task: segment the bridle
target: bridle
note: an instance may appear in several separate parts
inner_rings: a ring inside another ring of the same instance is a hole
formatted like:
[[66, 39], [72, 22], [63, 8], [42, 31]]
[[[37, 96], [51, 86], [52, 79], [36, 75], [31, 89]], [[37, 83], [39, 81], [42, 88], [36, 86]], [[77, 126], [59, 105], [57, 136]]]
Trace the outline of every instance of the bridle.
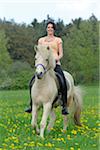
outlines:
[[46, 67], [42, 64], [38, 64], [34, 67], [37, 68], [38, 66], [42, 66], [43, 70], [44, 68], [44, 73], [46, 71]]
[[[40, 74], [41, 76], [40, 78], [36, 72], [35, 75], [36, 77], [37, 75], [38, 79], [41, 79], [44, 75], [45, 74], [51, 69], [51, 67], [47, 68], [42, 64], [40, 64], [42, 63], [38, 64], [34, 67], [37, 68], [38, 66], [42, 66], [42, 67], [44, 71], [43, 75], [42, 73]], [[48, 65], [47, 64], [47, 66], [48, 66]]]

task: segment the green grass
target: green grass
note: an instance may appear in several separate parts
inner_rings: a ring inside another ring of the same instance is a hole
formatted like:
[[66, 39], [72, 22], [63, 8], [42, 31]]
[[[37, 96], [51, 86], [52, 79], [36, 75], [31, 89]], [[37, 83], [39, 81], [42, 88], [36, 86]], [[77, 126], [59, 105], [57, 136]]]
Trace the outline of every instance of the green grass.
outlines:
[[[45, 139], [41, 139], [38, 135], [37, 136], [31, 126], [31, 114], [28, 114], [24, 112], [25, 108], [28, 106], [28, 102], [29, 94], [27, 90], [11, 91], [1, 91], [0, 94], [0, 150], [31, 150], [84, 150], [98, 150], [99, 148], [99, 126], [100, 126], [98, 114], [99, 110], [98, 103], [99, 103], [98, 98], [99, 100], [98, 93], [98, 87], [96, 86], [86, 86], [88, 87], [83, 87], [84, 91], [85, 91], [82, 114], [81, 121], [83, 125], [84, 126], [80, 127], [75, 126], [69, 114], [69, 125], [67, 130], [64, 134], [62, 131], [62, 124], [63, 122], [61, 114], [60, 115], [61, 111], [58, 107], [56, 110], [57, 118], [54, 127], [50, 133], [49, 134], [46, 130], [45, 135]], [[39, 117], [39, 123], [41, 118], [42, 117]], [[41, 116], [41, 111], [39, 115]]]

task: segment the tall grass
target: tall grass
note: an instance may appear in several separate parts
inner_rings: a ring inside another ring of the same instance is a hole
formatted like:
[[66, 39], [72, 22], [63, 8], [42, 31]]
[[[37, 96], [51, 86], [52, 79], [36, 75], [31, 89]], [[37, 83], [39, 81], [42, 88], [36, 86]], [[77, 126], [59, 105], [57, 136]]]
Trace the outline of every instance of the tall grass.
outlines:
[[[45, 135], [45, 139], [41, 139], [38, 135], [37, 136], [31, 126], [31, 114], [28, 114], [24, 112], [25, 109], [28, 105], [29, 92], [27, 90], [7, 91], [1, 91], [0, 94], [0, 150], [13, 150], [13, 149], [17, 150], [21, 149], [22, 150], [53, 150], [95, 150], [99, 149], [99, 139], [98, 141], [99, 135], [99, 126], [100, 126], [98, 114], [99, 107], [98, 106], [98, 87], [96, 86], [86, 86], [88, 87], [83, 87], [83, 88], [85, 92], [83, 104], [83, 109], [82, 114], [81, 121], [83, 125], [84, 126], [80, 127], [75, 126], [72, 120], [72, 118], [69, 114], [69, 125], [67, 130], [64, 134], [62, 131], [62, 124], [63, 122], [60, 108], [55, 109], [57, 116], [56, 122], [54, 126], [54, 127], [50, 133], [49, 134], [46, 130]], [[40, 111], [39, 116], [40, 116], [38, 122], [40, 122], [41, 117], [41, 113]]]

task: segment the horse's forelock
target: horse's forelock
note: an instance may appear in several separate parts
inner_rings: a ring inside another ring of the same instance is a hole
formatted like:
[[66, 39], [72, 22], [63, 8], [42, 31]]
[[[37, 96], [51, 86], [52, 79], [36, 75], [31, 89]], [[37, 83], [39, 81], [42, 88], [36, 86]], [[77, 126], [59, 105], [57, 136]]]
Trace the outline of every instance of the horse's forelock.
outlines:
[[38, 54], [39, 54], [45, 59], [49, 59], [49, 65], [53, 68], [55, 68], [55, 60], [53, 56], [53, 52], [51, 48], [49, 46], [45, 45], [38, 45], [37, 49], [38, 47]]
[[48, 57], [49, 55], [49, 53], [50, 47], [49, 47], [45, 45], [38, 45], [38, 51], [40, 54], [41, 55], [45, 56], [43, 57]]

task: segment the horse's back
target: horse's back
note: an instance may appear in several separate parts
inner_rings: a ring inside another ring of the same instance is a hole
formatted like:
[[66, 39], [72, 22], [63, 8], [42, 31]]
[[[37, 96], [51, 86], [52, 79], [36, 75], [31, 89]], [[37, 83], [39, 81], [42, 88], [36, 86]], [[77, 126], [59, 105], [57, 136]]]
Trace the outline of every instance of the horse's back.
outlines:
[[67, 80], [73, 84], [74, 84], [74, 80], [72, 76], [69, 72], [65, 71], [63, 71], [66, 79]]
[[71, 94], [72, 92], [73, 94], [74, 84], [74, 80], [72, 76], [69, 72], [65, 71], [63, 71], [66, 79], [67, 88], [68, 92], [68, 98]]

